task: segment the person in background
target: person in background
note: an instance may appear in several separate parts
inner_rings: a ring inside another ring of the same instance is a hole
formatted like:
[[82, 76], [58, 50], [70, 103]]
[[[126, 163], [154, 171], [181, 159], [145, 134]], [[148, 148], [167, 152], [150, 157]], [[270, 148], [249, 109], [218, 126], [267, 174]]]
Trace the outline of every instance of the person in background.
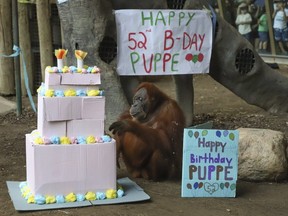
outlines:
[[237, 17], [235, 22], [237, 26], [238, 30], [238, 32], [250, 42], [251, 42], [251, 36], [252, 30], [251, 28], [252, 18], [249, 12], [248, 11], [248, 6], [246, 3], [242, 3], [238, 6], [237, 13]]
[[278, 44], [282, 54], [287, 55], [288, 53], [285, 48], [284, 45], [285, 44], [288, 48], [288, 36], [287, 19], [284, 8], [285, 5], [283, 1], [275, 1], [275, 9], [273, 13], [272, 18], [274, 19], [273, 24], [274, 34], [274, 38], [275, 40]]
[[265, 8], [263, 6], [261, 9], [261, 14], [259, 19], [258, 20], [258, 26], [259, 44], [259, 50], [257, 50], [261, 53], [267, 53], [268, 37], [268, 27], [267, 16], [265, 12]]
[[251, 42], [256, 49], [258, 48], [259, 44], [259, 37], [257, 29], [258, 24], [257, 23], [258, 20], [260, 16], [260, 8], [257, 4], [256, 6], [255, 0], [246, 0], [246, 3], [248, 7], [248, 11], [250, 14], [252, 18], [251, 27], [252, 31], [251, 36]]

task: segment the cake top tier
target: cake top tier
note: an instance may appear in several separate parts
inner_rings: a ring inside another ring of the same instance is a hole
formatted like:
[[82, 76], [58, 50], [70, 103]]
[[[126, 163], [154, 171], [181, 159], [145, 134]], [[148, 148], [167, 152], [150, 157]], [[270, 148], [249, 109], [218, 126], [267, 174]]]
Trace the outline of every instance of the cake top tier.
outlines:
[[75, 50], [75, 56], [77, 60], [77, 68], [76, 66], [72, 66], [68, 67], [69, 66], [63, 66], [63, 59], [65, 58], [68, 51], [69, 50], [61, 49], [57, 49], [59, 50], [55, 50], [55, 56], [57, 59], [57, 67], [52, 67], [50, 66], [46, 67], [45, 72], [52, 73], [81, 73], [85, 74], [90, 73], [100, 73], [100, 69], [96, 66], [90, 67], [84, 65], [84, 60], [88, 53], [80, 50]]
[[56, 66], [50, 67], [52, 66], [47, 66], [45, 70], [45, 72], [50, 73], [75, 73], [88, 74], [92, 74], [101, 73], [100, 68], [98, 68], [97, 66], [87, 67], [89, 66], [84, 66], [80, 68], [75, 66], [69, 66], [60, 67]]
[[67, 50], [61, 49], [55, 51], [55, 55], [57, 59], [57, 66], [47, 66], [45, 70], [45, 82], [41, 85], [37, 91], [41, 96], [53, 97], [54, 96], [58, 97], [71, 96], [103, 96], [103, 91], [98, 89], [101, 83], [100, 68], [96, 66], [89, 67], [85, 65], [83, 65], [83, 61], [87, 54], [87, 53], [80, 50], [76, 50], [75, 55], [77, 59], [77, 66], [63, 66], [63, 60], [67, 54]]

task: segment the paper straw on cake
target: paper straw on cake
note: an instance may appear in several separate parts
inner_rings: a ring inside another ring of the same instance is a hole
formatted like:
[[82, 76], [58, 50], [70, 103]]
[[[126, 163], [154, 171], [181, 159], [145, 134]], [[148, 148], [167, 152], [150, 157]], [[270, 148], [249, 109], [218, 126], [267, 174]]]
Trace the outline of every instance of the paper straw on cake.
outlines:
[[88, 53], [80, 50], [75, 50], [75, 55], [77, 59], [77, 67], [78, 69], [82, 69], [83, 67], [83, 62], [85, 57], [86, 57], [87, 54]]
[[62, 49], [57, 49], [59, 50], [55, 50], [55, 55], [57, 59], [57, 65], [58, 69], [62, 69], [63, 67], [63, 60], [66, 56], [68, 50]]

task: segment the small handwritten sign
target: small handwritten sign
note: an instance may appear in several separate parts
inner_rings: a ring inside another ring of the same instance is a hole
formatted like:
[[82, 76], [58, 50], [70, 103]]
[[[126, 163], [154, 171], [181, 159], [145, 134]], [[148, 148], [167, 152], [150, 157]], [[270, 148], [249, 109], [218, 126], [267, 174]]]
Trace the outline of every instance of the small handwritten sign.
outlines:
[[119, 10], [115, 11], [117, 30], [117, 43], [118, 47], [117, 62], [117, 71], [119, 75], [170, 75], [185, 74], [208, 73], [211, 55], [212, 45], [212, 25], [211, 18], [206, 11], [198, 10]]
[[186, 128], [184, 132], [183, 160], [182, 183], [182, 197], [236, 197], [236, 185], [238, 169], [238, 131], [234, 130], [217, 130], [195, 129]]

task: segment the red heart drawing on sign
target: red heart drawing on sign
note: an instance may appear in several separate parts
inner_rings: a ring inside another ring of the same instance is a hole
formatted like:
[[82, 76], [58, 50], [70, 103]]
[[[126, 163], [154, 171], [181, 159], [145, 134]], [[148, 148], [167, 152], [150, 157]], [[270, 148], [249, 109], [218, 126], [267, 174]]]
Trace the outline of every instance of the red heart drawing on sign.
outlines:
[[205, 56], [201, 53], [199, 53], [198, 56], [198, 61], [201, 62], [203, 61], [204, 57]]
[[191, 61], [193, 59], [193, 55], [190, 53], [188, 53], [185, 58], [187, 61]]

